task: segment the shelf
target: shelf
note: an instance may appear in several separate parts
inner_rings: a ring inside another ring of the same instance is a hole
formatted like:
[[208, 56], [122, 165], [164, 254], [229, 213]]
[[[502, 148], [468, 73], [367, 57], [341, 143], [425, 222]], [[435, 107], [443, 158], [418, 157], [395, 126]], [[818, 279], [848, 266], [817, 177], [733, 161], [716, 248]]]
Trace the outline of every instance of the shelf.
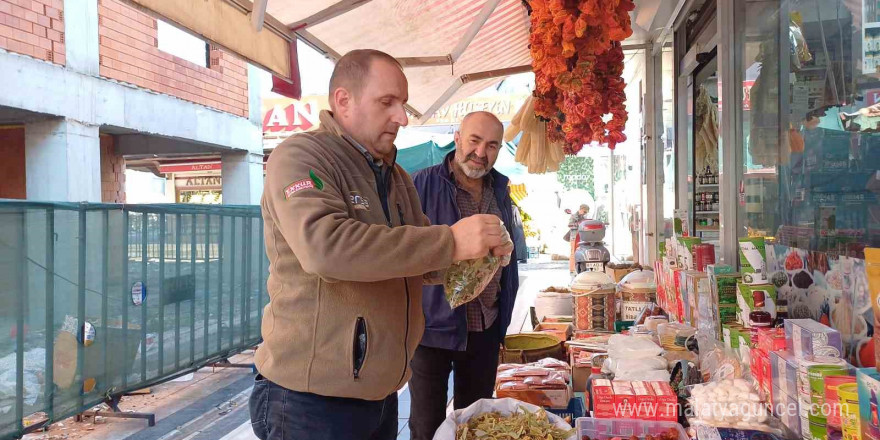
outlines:
[[718, 211], [699, 211], [695, 212], [695, 215], [699, 216], [700, 215], [718, 215], [721, 213]]
[[864, 28], [867, 29], [880, 29], [880, 22], [865, 22], [864, 24]]
[[698, 232], [720, 232], [720, 228], [704, 227], [699, 227], [695, 230]]
[[700, 184], [696, 185], [696, 187], [698, 190], [704, 188], [718, 188], [719, 186], [719, 184]]

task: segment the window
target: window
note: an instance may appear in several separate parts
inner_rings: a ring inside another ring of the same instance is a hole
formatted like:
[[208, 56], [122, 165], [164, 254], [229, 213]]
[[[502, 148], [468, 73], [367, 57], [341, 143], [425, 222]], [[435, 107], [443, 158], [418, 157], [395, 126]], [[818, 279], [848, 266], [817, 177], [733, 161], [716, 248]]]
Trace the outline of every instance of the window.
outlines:
[[158, 49], [162, 51], [186, 60], [203, 67], [209, 67], [208, 45], [205, 41], [161, 20], [157, 20], [157, 31]]

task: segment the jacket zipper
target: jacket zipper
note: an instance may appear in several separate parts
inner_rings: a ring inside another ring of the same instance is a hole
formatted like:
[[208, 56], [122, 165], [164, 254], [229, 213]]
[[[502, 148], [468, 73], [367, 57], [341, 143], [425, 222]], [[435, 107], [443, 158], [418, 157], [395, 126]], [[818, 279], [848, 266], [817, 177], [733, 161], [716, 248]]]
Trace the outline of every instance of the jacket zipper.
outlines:
[[[408, 337], [410, 322], [410, 293], [408, 283], [406, 278], [403, 279], [405, 285], [406, 303], [406, 318], [405, 325], [406, 323], [404, 342], [405, 361], [400, 381], [399, 382], [403, 381], [406, 375], [406, 369], [409, 364], [408, 351]], [[400, 203], [396, 203], [401, 226], [407, 225], [404, 219], [403, 211]]]

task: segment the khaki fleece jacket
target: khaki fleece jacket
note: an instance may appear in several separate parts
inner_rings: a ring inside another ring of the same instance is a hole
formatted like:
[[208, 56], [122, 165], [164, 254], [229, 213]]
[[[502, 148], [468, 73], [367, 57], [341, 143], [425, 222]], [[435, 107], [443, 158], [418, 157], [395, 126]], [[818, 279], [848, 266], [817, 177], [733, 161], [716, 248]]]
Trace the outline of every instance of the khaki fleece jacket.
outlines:
[[268, 284], [269, 304], [265, 307], [261, 329], [264, 342], [256, 352], [256, 366], [263, 376], [286, 389], [328, 396], [380, 401], [403, 386], [410, 377], [409, 363], [425, 329], [422, 308], [422, 285], [426, 274], [450, 267], [455, 243], [449, 226], [430, 226], [410, 177], [398, 164], [392, 167], [387, 193], [388, 217], [383, 208], [374, 172], [365, 156], [348, 140], [330, 113], [324, 110], [320, 115], [321, 125], [317, 131], [293, 135], [277, 147], [269, 157], [262, 204], [266, 250], [270, 264]]

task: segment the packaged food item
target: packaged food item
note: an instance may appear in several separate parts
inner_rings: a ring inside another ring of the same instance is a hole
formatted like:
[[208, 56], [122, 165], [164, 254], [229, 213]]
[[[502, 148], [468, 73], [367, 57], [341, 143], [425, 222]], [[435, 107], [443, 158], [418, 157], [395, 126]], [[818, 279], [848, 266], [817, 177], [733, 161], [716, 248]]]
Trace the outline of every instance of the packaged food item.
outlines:
[[614, 395], [614, 408], [615, 418], [625, 418], [627, 419], [634, 418], [636, 414], [636, 401], [635, 392], [630, 382], [625, 381], [613, 380], [612, 384]]
[[838, 386], [838, 395], [841, 407], [841, 421], [843, 436], [844, 440], [862, 440], [860, 425], [858, 386], [856, 383], [849, 383]]
[[808, 416], [809, 428], [810, 440], [826, 440], [827, 432], [826, 423], [826, 419], [819, 416], [812, 415]]
[[856, 377], [852, 376], [826, 376], [824, 385], [825, 389], [825, 404], [827, 408], [827, 426], [831, 429], [842, 432], [841, 419], [841, 409], [838, 391], [838, 386], [849, 383], [856, 383]]
[[880, 370], [880, 332], [875, 329], [880, 329], [880, 249], [872, 248], [866, 248], [865, 252], [866, 268], [869, 288], [874, 318], [873, 326], [875, 330], [873, 335], [875, 362], [877, 369]]
[[791, 353], [787, 351], [781, 351], [779, 352], [773, 352], [769, 354], [771, 367], [772, 381], [774, 388], [774, 394], [785, 395], [797, 398], [799, 393], [798, 384], [798, 366], [797, 361]]
[[[695, 423], [701, 423], [721, 427], [738, 427], [759, 428], [769, 419], [766, 409], [757, 391], [745, 379], [736, 379], [710, 383], [703, 385], [696, 385], [691, 390], [691, 404], [694, 411], [694, 417]], [[742, 422], [746, 426], [739, 426]]]
[[594, 417], [598, 418], [615, 418], [615, 395], [611, 380], [605, 379], [595, 379], [592, 384], [591, 400], [593, 404]]
[[[450, 306], [454, 309], [475, 299], [481, 294], [503, 263], [506, 257], [497, 257], [489, 255], [483, 258], [453, 263], [447, 270], [445, 274], [444, 291]], [[505, 239], [509, 242], [510, 238], [506, 228], [502, 228]]]
[[616, 291], [616, 285], [608, 275], [602, 272], [583, 272], [576, 277], [571, 286], [575, 303], [575, 314], [574, 321], [576, 330], [595, 330], [600, 329], [613, 331], [616, 318], [616, 307], [615, 303]]
[[816, 412], [812, 404], [809, 374], [810, 368], [821, 367], [828, 369], [824, 371], [829, 371], [835, 373], [832, 375], [839, 375], [846, 374], [847, 370], [847, 364], [843, 359], [828, 357], [816, 356], [798, 360], [798, 395], [800, 399], [802, 416], [805, 417], [812, 412]]
[[641, 381], [633, 381], [631, 383], [635, 396], [635, 403], [636, 407], [635, 412], [635, 417], [642, 420], [655, 420], [657, 412], [657, 398], [649, 382]]
[[775, 288], [772, 284], [756, 285], [750, 285], [743, 283], [738, 283], [738, 293], [737, 299], [740, 310], [740, 323], [747, 327], [771, 327], [776, 317], [777, 308], [776, 307], [777, 293]]
[[844, 366], [815, 365], [807, 368], [810, 391], [810, 402], [811, 408], [809, 412], [819, 414], [826, 418], [828, 417], [828, 409], [825, 405], [825, 384], [827, 376], [843, 376], [848, 374], [848, 368]]
[[670, 385], [668, 381], [653, 381], [648, 383], [654, 393], [657, 404], [656, 421], [678, 422], [678, 397]]
[[757, 342], [756, 344], [757, 348], [768, 354], [772, 352], [785, 350], [786, 348], [785, 333], [783, 328], [763, 328], [758, 330], [757, 335]]
[[694, 245], [702, 243], [702, 239], [695, 237], [677, 237], [677, 244], [678, 248], [677, 257], [677, 263], [679, 268], [687, 270], [696, 270], [696, 263], [694, 259], [693, 249]]
[[878, 414], [878, 395], [880, 395], [880, 375], [875, 368], [862, 368], [857, 371], [857, 383], [858, 399], [860, 411], [860, 428], [862, 440], [876, 440], [880, 439], [880, 414]]
[[744, 237], [739, 239], [740, 262], [741, 271], [743, 276], [742, 283], [749, 285], [760, 285], [769, 283], [766, 266], [766, 259], [765, 242], [763, 237]]
[[640, 270], [628, 274], [617, 285], [618, 296], [621, 306], [620, 305], [621, 320], [626, 321], [635, 321], [645, 308], [656, 302], [656, 295], [657, 287], [654, 272], [649, 270]]
[[789, 319], [784, 322], [786, 341], [786, 347], [796, 358], [803, 358], [811, 356], [841, 357], [843, 350], [842, 338], [838, 331], [811, 319]]

